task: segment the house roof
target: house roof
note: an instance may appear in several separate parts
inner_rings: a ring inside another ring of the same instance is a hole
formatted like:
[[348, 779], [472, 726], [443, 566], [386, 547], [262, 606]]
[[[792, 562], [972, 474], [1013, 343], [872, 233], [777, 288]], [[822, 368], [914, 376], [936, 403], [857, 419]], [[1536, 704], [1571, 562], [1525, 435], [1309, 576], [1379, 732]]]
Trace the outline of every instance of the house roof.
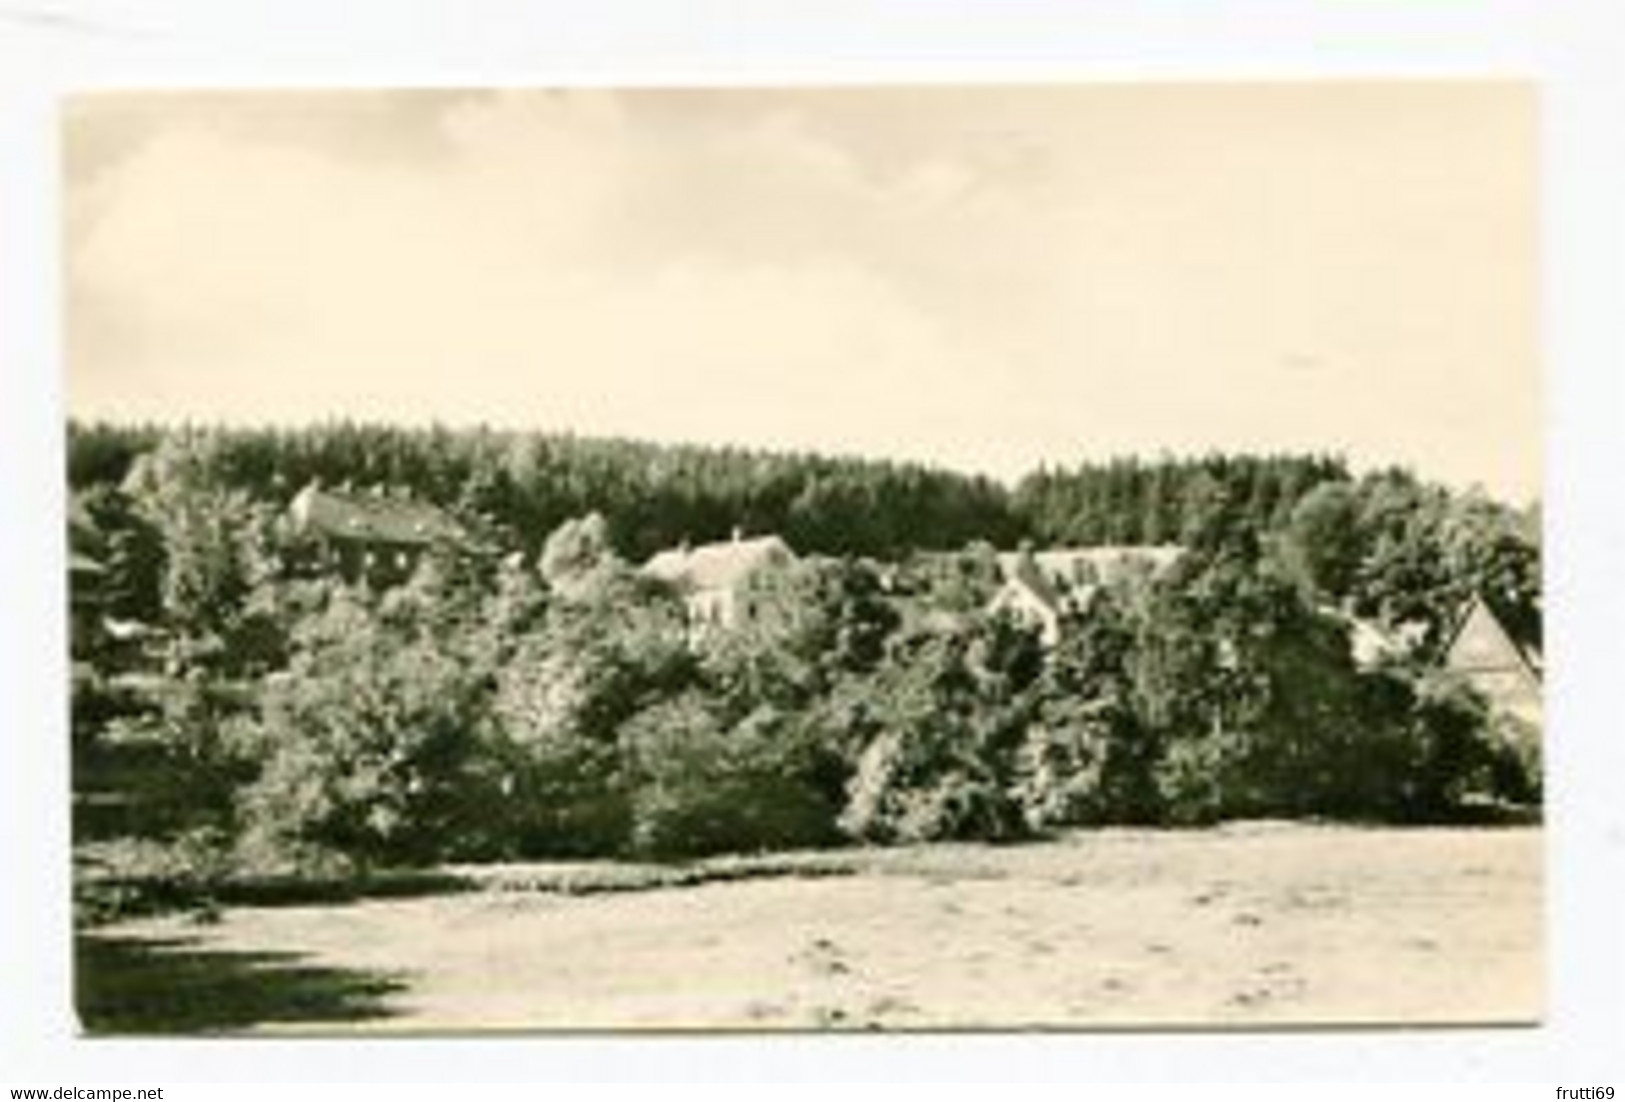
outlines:
[[1025, 590], [1036, 601], [1054, 612], [1061, 611], [1064, 599], [1062, 593], [1050, 576], [1052, 572], [1046, 569], [1037, 559], [1036, 554], [1030, 556], [1019, 553], [1008, 557], [1010, 561], [1005, 562], [1005, 556], [1001, 556], [1001, 569], [1005, 576], [1005, 581], [994, 600], [996, 604], [1008, 599], [1008, 594], [1015, 589]]
[[463, 529], [442, 511], [428, 504], [400, 498], [329, 491], [312, 484], [301, 490], [290, 505], [289, 512], [301, 532], [320, 535], [331, 539], [408, 546], [424, 546], [441, 541], [457, 541], [464, 537]]
[[1153, 574], [1162, 573], [1181, 557], [1184, 549], [1177, 545], [1104, 545], [1078, 548], [1055, 548], [1035, 551], [1001, 553], [998, 557], [1001, 572], [1007, 577], [1013, 577], [1019, 563], [1030, 560], [1053, 585], [1076, 586], [1111, 583], [1135, 571], [1146, 570]]
[[1511, 636], [1489, 605], [1476, 594], [1466, 605], [1444, 649], [1444, 661], [1447, 666], [1465, 673], [1490, 673], [1511, 670], [1519, 670], [1538, 683], [1541, 676], [1541, 663], [1538, 653], [1522, 646]]
[[743, 538], [691, 547], [674, 548], [659, 552], [645, 563], [643, 571], [684, 588], [701, 591], [730, 589], [738, 585], [751, 573], [761, 567], [782, 564], [795, 558], [789, 547], [778, 535]]

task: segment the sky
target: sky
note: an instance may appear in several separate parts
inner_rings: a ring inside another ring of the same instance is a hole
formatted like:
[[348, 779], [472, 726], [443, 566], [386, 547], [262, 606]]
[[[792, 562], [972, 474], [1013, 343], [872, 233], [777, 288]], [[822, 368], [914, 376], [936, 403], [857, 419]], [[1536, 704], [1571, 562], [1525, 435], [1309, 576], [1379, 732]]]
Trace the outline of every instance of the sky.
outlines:
[[65, 111], [64, 187], [69, 414], [98, 419], [292, 424], [339, 418], [504, 426], [917, 459], [1001, 477], [1113, 455], [1281, 450], [1343, 453], [1358, 467], [1404, 463], [1428, 477], [1524, 501], [1540, 486], [1535, 94], [1528, 85], [1480, 81], [794, 89], [156, 92], [79, 95]]

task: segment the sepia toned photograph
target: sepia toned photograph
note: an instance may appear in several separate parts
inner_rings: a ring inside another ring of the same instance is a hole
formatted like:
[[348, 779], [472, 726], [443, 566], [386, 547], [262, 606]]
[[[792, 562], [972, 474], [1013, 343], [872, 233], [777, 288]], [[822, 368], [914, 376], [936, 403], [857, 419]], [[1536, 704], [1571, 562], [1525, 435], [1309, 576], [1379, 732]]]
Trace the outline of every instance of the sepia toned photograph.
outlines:
[[78, 93], [62, 105], [75, 1008], [88, 1035], [1039, 1030], [1534, 1025], [1544, 1016], [1542, 542], [1536, 94], [1525, 82], [1351, 81], [682, 88], [146, 91]]

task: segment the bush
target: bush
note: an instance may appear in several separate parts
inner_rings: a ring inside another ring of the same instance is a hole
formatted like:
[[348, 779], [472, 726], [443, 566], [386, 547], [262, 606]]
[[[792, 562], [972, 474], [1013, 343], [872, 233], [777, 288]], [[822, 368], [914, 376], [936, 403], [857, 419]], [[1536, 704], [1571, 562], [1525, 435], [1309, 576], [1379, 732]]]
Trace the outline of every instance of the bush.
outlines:
[[1512, 714], [1503, 713], [1492, 716], [1488, 735], [1491, 759], [1490, 770], [1493, 796], [1515, 804], [1539, 806], [1543, 799], [1543, 771], [1541, 733], [1538, 726], [1529, 720]]
[[1059, 642], [1049, 655], [1036, 688], [1039, 701], [1017, 756], [1015, 794], [1028, 824], [1034, 829], [1104, 823], [1139, 823], [1155, 821], [1159, 809], [1152, 771], [1160, 749], [1154, 733], [1135, 711], [1129, 661], [1135, 640], [1128, 612], [1143, 594], [1145, 579], [1135, 575], [1094, 591], [1086, 610], [1071, 614]]
[[1026, 824], [1035, 831], [1069, 826], [1152, 822], [1156, 813], [1154, 783], [1151, 773], [1155, 748], [1125, 702], [1111, 695], [1091, 700], [1046, 700], [1017, 753], [1015, 795]]
[[998, 780], [969, 755], [955, 757], [940, 744], [928, 745], [932, 740], [890, 730], [873, 741], [863, 754], [849, 788], [849, 800], [838, 822], [843, 833], [865, 841], [908, 844], [944, 840], [1006, 840], [1026, 834], [1018, 808]]
[[845, 834], [868, 841], [915, 842], [942, 839], [1010, 839], [1027, 832], [1019, 806], [1011, 795], [1017, 752], [1030, 721], [1033, 682], [1039, 668], [1037, 644], [1031, 633], [1003, 620], [991, 618], [930, 630], [900, 639], [871, 683], [873, 718], [879, 732], [858, 758], [839, 825]]
[[752, 713], [731, 728], [724, 725], [703, 697], [693, 692], [645, 711], [628, 723], [622, 736], [635, 763], [636, 782], [632, 796], [632, 851], [643, 856], [690, 857], [726, 852], [748, 852], [825, 845], [836, 839], [836, 807], [818, 785], [819, 755], [785, 714], [766, 708]]
[[632, 822], [630, 780], [615, 730], [596, 737], [577, 727], [540, 720], [521, 698], [537, 705], [537, 695], [554, 693], [553, 706], [566, 710], [581, 707], [565, 700], [581, 691], [573, 684], [536, 682], [520, 687], [524, 671], [535, 669], [520, 662], [503, 676], [496, 707], [502, 731], [493, 755], [498, 773], [500, 852], [518, 856], [587, 857], [619, 853], [629, 845]]
[[266, 851], [331, 850], [361, 864], [413, 864], [464, 855], [460, 839], [481, 836], [473, 823], [490, 805], [489, 795], [475, 790], [475, 759], [488, 718], [489, 684], [442, 640], [386, 630], [366, 608], [347, 598], [338, 600], [315, 626], [287, 672], [266, 680], [258, 720], [244, 737], [265, 758], [262, 773], [243, 794], [239, 808], [250, 846]]
[[1239, 755], [1239, 735], [1233, 731], [1198, 737], [1171, 739], [1156, 765], [1154, 774], [1162, 820], [1167, 825], [1188, 826], [1208, 825], [1240, 812], [1240, 804], [1232, 788], [1224, 779], [1230, 759]]
[[1184, 573], [1158, 585], [1140, 626], [1131, 660], [1138, 718], [1157, 733], [1165, 749], [1154, 770], [1164, 816], [1173, 823], [1199, 823], [1228, 818], [1265, 816], [1421, 820], [1448, 817], [1469, 793], [1486, 785], [1483, 703], [1446, 673], [1432, 672], [1419, 678], [1403, 666], [1368, 672], [1355, 668], [1345, 627], [1305, 605], [1300, 592], [1265, 563], [1221, 556], [1187, 563]]
[[74, 900], [75, 918], [80, 924], [94, 924], [169, 909], [209, 904], [233, 867], [225, 838], [216, 830], [204, 828], [186, 832], [170, 840], [125, 838], [81, 846], [75, 852]]
[[1408, 731], [1415, 749], [1410, 807], [1411, 817], [1430, 820], [1450, 817], [1471, 795], [1488, 793], [1493, 788], [1490, 774], [1492, 757], [1486, 733], [1490, 715], [1486, 702], [1464, 679], [1447, 671], [1431, 671], [1416, 681]]
[[634, 715], [682, 694], [695, 680], [694, 658], [685, 647], [681, 615], [671, 595], [612, 562], [597, 566], [548, 606], [541, 630], [523, 640], [497, 676], [491, 757], [502, 794], [498, 800], [509, 849], [523, 856], [592, 856], [622, 852], [631, 845], [633, 777], [621, 730]]

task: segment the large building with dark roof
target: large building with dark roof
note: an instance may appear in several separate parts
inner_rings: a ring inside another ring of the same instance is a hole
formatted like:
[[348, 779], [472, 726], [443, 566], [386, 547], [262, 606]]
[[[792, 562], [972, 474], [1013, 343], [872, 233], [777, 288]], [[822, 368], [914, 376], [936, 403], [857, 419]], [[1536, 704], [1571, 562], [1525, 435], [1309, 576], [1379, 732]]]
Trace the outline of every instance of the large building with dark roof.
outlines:
[[399, 580], [409, 575], [426, 552], [437, 545], [464, 543], [467, 534], [455, 520], [434, 506], [378, 490], [363, 493], [327, 490], [313, 482], [300, 491], [289, 505], [288, 516], [294, 538], [308, 549], [318, 566], [348, 575], [378, 581]]

